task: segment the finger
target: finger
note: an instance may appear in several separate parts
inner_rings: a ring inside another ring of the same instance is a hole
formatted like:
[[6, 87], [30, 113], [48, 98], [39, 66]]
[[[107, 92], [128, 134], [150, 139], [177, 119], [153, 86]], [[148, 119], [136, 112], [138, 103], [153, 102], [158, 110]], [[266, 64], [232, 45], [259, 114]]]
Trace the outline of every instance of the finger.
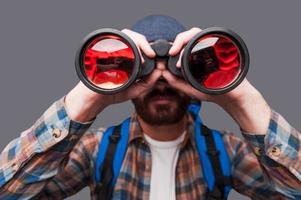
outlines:
[[157, 69], [153, 69], [155, 70], [148, 76], [143, 79], [142, 79], [143, 81], [141, 82], [147, 86], [151, 87], [154, 86], [154, 85], [162, 75], [162, 70]]
[[141, 60], [142, 65], [145, 61], [145, 60], [142, 55], [141, 51], [138, 45], [136, 44], [138, 51], [139, 56]]
[[181, 63], [184, 50], [185, 49], [182, 49], [178, 60], [176, 64], [176, 67], [179, 68], [181, 67]]
[[133, 41], [136, 45], [137, 46], [142, 63], [144, 63], [144, 59], [142, 55], [142, 51], [147, 56], [151, 58], [155, 57], [155, 55], [156, 55], [154, 51], [151, 47], [144, 35], [141, 34], [130, 30], [128, 29], [123, 29], [122, 32], [123, 32], [129, 36]]
[[180, 79], [171, 74], [169, 71], [166, 70], [162, 72], [162, 75], [172, 87], [179, 90], [183, 92], [189, 96], [202, 100], [208, 101], [209, 97], [209, 96], [199, 91], [192, 87], [192, 86], [182, 79]]
[[187, 31], [181, 33], [177, 35], [177, 36], [174, 42], [173, 41], [173, 46], [170, 48], [169, 53], [172, 56], [174, 56], [180, 52], [180, 51], [183, 47], [185, 45], [198, 33], [202, 30], [201, 29], [196, 27], [194, 27]]
[[155, 51], [152, 49], [148, 41], [144, 38], [143, 37], [140, 41], [139, 39], [139, 46], [145, 55], [151, 58], [154, 58], [156, 55]]
[[173, 87], [182, 91], [189, 91], [191, 89], [189, 85], [183, 80], [176, 77], [169, 72], [169, 71], [166, 70], [162, 72], [162, 76], [166, 79], [170, 86], [171, 85]]
[[162, 75], [162, 71], [157, 69], [155, 69], [149, 76], [144, 79], [139, 81], [135, 83], [134, 84], [133, 86], [128, 89], [129, 90], [127, 93], [127, 98], [130, 99], [136, 98], [138, 96], [150, 90], [154, 87], [155, 84]]
[[174, 41], [172, 46], [169, 51], [169, 55], [174, 56], [178, 54], [184, 45], [185, 41], [185, 35], [184, 37], [185, 32], [178, 34]]

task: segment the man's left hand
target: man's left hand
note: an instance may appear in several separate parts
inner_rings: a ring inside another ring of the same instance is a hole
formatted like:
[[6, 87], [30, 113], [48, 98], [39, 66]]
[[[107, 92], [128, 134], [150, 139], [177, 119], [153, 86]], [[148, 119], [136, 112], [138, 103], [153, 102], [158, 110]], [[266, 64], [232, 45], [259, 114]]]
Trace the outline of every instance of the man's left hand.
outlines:
[[[271, 115], [271, 109], [263, 97], [257, 89], [252, 85], [251, 85], [247, 79], [244, 79], [241, 84], [231, 91], [227, 93], [219, 95], [209, 95], [201, 92], [192, 87], [191, 85], [182, 79], [178, 78], [172, 74], [168, 70], [164, 70], [162, 73], [163, 76], [168, 82], [171, 86], [181, 91], [194, 98], [196, 98], [202, 101], [206, 101], [215, 103], [222, 107], [238, 124], [242, 130], [246, 133], [253, 134], [266, 134], [268, 128]], [[202, 30], [198, 28], [193, 28], [189, 30], [181, 33], [177, 35], [169, 52], [169, 54], [173, 56], [178, 54], [182, 54], [183, 48], [194, 36]], [[177, 64], [177, 67], [181, 68], [180, 58]]]

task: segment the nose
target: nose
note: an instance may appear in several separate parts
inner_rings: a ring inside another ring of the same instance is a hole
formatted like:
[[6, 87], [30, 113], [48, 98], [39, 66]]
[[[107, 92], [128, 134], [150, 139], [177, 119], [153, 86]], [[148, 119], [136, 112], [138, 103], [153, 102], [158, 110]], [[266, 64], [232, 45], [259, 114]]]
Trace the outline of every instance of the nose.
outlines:
[[166, 69], [167, 61], [163, 59], [160, 59], [156, 60], [156, 68], [160, 70], [165, 70]]

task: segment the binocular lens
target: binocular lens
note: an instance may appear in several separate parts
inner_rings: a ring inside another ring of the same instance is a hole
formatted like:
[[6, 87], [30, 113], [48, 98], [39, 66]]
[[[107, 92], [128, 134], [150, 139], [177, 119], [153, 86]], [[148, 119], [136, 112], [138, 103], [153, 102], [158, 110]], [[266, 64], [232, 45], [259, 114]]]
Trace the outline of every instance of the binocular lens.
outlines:
[[203, 87], [209, 89], [221, 89], [226, 87], [233, 83], [237, 78], [241, 71], [241, 57], [239, 49], [233, 41], [233, 40], [223, 35], [215, 34], [209, 34], [197, 40], [195, 44], [192, 48], [189, 55], [188, 61], [189, 65], [189, 69], [195, 81]]
[[115, 89], [122, 86], [127, 83], [133, 73], [133, 69], [135, 60], [135, 55], [132, 49], [128, 43], [121, 37], [110, 34], [98, 36], [88, 44], [85, 50], [83, 57], [84, 70], [85, 74], [89, 81], [99, 88], [107, 90], [111, 89]]

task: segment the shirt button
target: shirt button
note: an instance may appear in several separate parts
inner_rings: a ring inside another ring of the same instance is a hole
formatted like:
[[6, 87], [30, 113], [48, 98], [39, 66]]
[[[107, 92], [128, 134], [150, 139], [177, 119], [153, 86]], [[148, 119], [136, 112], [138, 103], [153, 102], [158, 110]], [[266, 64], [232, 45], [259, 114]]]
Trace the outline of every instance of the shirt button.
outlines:
[[13, 168], [13, 171], [17, 171], [18, 166], [17, 165], [16, 163], [13, 163], [11, 167]]
[[262, 153], [262, 151], [260, 147], [254, 147], [254, 151], [257, 156], [260, 156]]
[[61, 130], [56, 128], [56, 129], [53, 130], [53, 135], [52, 133], [53, 137], [58, 138], [61, 136]]
[[78, 139], [78, 137], [74, 135], [72, 135], [69, 140], [69, 141], [73, 143], [74, 142]]
[[276, 157], [279, 157], [281, 153], [281, 151], [279, 147], [274, 147], [276, 146], [272, 147], [271, 154]]

